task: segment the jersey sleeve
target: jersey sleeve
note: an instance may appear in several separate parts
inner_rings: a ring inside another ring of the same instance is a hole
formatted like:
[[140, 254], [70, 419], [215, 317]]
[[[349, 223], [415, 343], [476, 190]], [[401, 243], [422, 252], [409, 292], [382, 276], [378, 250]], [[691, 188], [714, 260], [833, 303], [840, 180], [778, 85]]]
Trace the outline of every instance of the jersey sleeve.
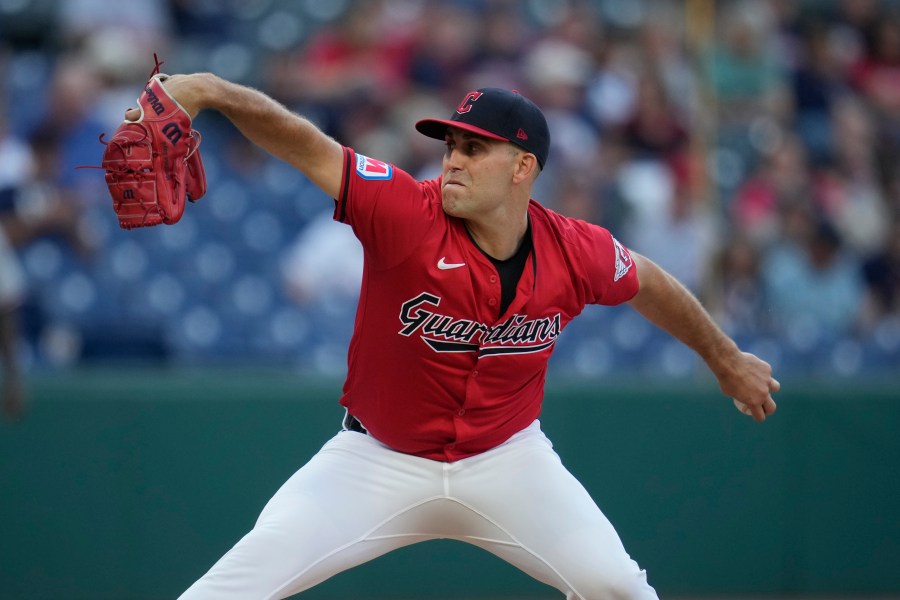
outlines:
[[638, 291], [639, 285], [635, 263], [628, 249], [621, 243], [605, 228], [581, 222], [580, 231], [576, 238], [581, 246], [580, 253], [588, 290], [590, 290], [586, 299], [588, 303], [606, 305], [616, 305], [630, 300]]
[[364, 249], [369, 263], [376, 268], [386, 268], [399, 263], [410, 254], [435, 220], [434, 188], [426, 182], [419, 182], [406, 172], [391, 164], [356, 153], [352, 148], [344, 147], [344, 169], [340, 194], [335, 200], [334, 219], [351, 226]]

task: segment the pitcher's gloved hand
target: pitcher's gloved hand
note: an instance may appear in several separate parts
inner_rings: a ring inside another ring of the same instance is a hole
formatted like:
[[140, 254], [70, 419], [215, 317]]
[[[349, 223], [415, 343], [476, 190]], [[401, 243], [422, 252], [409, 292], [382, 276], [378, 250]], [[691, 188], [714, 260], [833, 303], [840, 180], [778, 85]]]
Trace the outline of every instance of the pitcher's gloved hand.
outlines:
[[100, 139], [106, 145], [101, 166], [106, 173], [106, 181], [120, 225], [124, 229], [176, 223], [182, 217], [187, 200], [194, 201], [203, 196], [206, 190], [206, 177], [199, 150], [200, 133], [193, 129], [190, 115], [167, 93], [164, 84], [168, 76], [159, 72], [160, 63], [154, 54], [156, 66], [138, 101], [138, 114], [134, 120], [126, 119], [108, 142]]

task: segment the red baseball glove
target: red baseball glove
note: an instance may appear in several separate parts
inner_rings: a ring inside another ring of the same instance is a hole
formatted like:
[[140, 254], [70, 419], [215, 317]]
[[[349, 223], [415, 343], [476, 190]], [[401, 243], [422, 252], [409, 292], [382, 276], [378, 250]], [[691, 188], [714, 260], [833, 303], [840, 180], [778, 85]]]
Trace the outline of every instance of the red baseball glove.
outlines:
[[137, 103], [142, 116], [135, 121], [124, 121], [108, 142], [101, 139], [105, 146], [101, 167], [105, 172], [105, 178], [121, 228], [126, 229], [176, 223], [183, 216], [186, 200], [195, 201], [204, 195], [206, 190], [205, 172], [199, 151], [200, 133], [193, 129], [190, 116], [166, 91], [163, 85], [168, 76], [159, 72], [160, 63], [154, 55], [157, 64]]

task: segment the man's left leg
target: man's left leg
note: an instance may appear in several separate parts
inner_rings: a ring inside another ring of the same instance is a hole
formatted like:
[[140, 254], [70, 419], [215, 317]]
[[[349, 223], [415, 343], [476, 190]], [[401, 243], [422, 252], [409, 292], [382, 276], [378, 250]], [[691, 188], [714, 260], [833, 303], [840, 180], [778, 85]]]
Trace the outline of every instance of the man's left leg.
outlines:
[[570, 600], [657, 599], [657, 594], [647, 582], [646, 574], [628, 554], [614, 528], [584, 488], [563, 465], [536, 422], [506, 443], [484, 454], [450, 464], [449, 496], [481, 516], [480, 526], [453, 537], [482, 547], [516, 566], [536, 579], [559, 589]]

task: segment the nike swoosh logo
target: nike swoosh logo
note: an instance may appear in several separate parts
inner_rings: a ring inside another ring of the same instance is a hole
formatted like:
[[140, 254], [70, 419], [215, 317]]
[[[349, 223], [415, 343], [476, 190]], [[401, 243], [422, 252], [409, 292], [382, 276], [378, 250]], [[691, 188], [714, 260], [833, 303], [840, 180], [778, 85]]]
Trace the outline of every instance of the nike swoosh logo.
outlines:
[[446, 270], [453, 269], [465, 266], [465, 263], [449, 263], [445, 262], [445, 257], [442, 257], [437, 264], [438, 268], [442, 270]]

